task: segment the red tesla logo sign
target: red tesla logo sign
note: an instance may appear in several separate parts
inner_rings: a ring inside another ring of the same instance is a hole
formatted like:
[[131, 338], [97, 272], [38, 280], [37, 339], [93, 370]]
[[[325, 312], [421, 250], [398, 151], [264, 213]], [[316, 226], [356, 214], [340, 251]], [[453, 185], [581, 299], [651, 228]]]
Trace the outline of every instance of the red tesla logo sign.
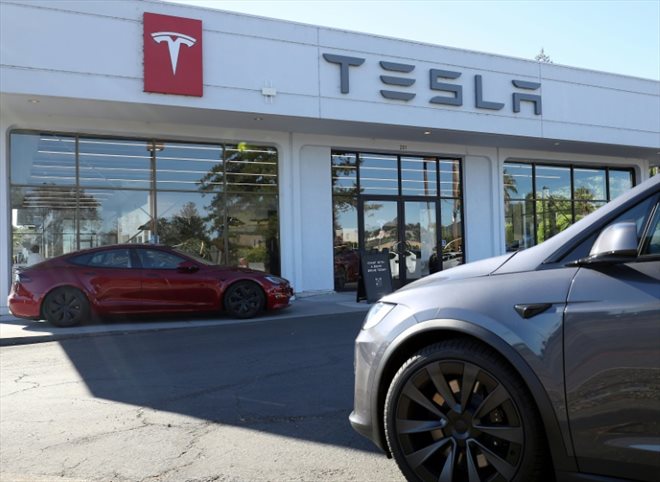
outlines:
[[144, 92], [151, 92], [196, 96], [201, 97], [203, 93], [202, 42], [202, 21], [198, 20], [150, 13], [144, 13], [143, 21], [144, 25]]

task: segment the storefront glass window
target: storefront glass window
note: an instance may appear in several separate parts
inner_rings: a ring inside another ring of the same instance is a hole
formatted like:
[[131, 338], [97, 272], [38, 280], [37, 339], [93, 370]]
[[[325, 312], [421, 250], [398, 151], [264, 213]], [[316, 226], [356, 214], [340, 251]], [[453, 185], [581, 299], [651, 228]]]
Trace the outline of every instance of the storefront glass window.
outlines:
[[505, 215], [506, 237], [508, 243], [513, 240], [511, 245], [507, 243], [507, 251], [514, 251], [520, 249], [524, 249], [533, 246], [535, 242], [534, 225], [534, 205], [532, 200], [509, 200], [505, 202]]
[[223, 263], [225, 250], [221, 222], [214, 222], [223, 218], [223, 214], [212, 216], [214, 202], [223, 202], [216, 197], [220, 194], [213, 194], [181, 192], [169, 192], [159, 191], [157, 195], [158, 215], [158, 235], [161, 243], [195, 255], [216, 264]]
[[443, 269], [447, 269], [464, 263], [463, 240], [462, 236], [463, 230], [461, 199], [443, 199], [441, 202], [441, 232], [442, 254], [442, 265]]
[[634, 183], [633, 173], [629, 170], [615, 170], [613, 169], [609, 171], [609, 189], [610, 199], [614, 199], [628, 190], [633, 187]]
[[12, 185], [55, 185], [59, 186], [76, 184], [76, 138], [65, 136], [44, 134], [40, 135], [30, 134], [12, 133], [11, 138], [11, 159], [10, 164]]
[[129, 190], [91, 189], [81, 189], [80, 199], [80, 209], [78, 213], [80, 249], [83, 249], [121, 243], [149, 243], [152, 239], [153, 230], [151, 213], [152, 211], [149, 191]]
[[337, 195], [345, 194], [349, 197], [357, 196], [357, 169], [356, 154], [352, 153], [332, 153], [332, 181], [333, 193]]
[[568, 167], [559, 167], [536, 165], [535, 184], [537, 192], [537, 199], [546, 200], [551, 198], [558, 199], [571, 199], [571, 169]]
[[332, 191], [333, 199], [334, 264], [335, 290], [356, 289], [359, 272], [359, 250], [388, 250], [393, 280], [403, 283], [464, 262], [461, 167], [460, 160], [425, 156], [401, 156], [385, 154], [333, 151], [331, 158]]
[[147, 141], [132, 141], [109, 139], [79, 138], [79, 182], [81, 186], [115, 188], [129, 188], [150, 189], [152, 177], [151, 154]]
[[505, 202], [509, 200], [516, 199], [524, 200], [530, 198], [533, 194], [533, 184], [532, 165], [525, 164], [507, 163], [504, 172], [504, 190]]
[[357, 172], [357, 155], [353, 153], [333, 153], [331, 166], [333, 198], [334, 268], [336, 289], [357, 289], [356, 285], [358, 273], [358, 227], [357, 204], [358, 195]]
[[506, 162], [503, 175], [503, 186], [505, 210], [505, 235], [507, 252], [527, 248], [546, 240], [592, 212], [633, 186], [634, 178], [632, 169], [620, 169], [546, 165], [541, 163]]
[[[214, 216], [220, 223], [220, 228], [225, 234], [226, 257], [228, 264], [276, 273], [280, 273], [277, 173], [277, 151], [271, 148], [240, 143], [226, 146], [225, 169], [225, 181], [226, 191], [224, 202], [225, 210], [221, 219]], [[212, 204], [214, 210], [217, 202]]]
[[599, 208], [606, 204], [606, 201], [575, 201], [574, 206], [575, 220], [576, 222], [593, 212]]
[[365, 154], [360, 156], [360, 187], [363, 194], [374, 195], [372, 194], [395, 195], [399, 194], [398, 180], [399, 174], [397, 160], [397, 156], [374, 154]]
[[[76, 234], [76, 207], [79, 199], [77, 190], [74, 186], [64, 188], [47, 185], [29, 187], [12, 187], [11, 193], [12, 251], [13, 263], [22, 265], [32, 264], [34, 257], [29, 258], [30, 253], [38, 253], [41, 258], [47, 258], [68, 253], [76, 250], [77, 243]], [[80, 211], [95, 210], [93, 203], [83, 199]]]
[[231, 193], [226, 196], [226, 214], [225, 223], [227, 235], [227, 257], [229, 264], [271, 272], [276, 272], [280, 271], [277, 207], [277, 198], [273, 196], [251, 193]]
[[153, 143], [156, 160], [156, 186], [158, 190], [211, 191], [219, 191], [223, 189], [224, 179], [224, 151], [223, 146], [173, 143]]
[[416, 196], [433, 196], [437, 195], [437, 162], [435, 158], [420, 158], [402, 157], [401, 162], [402, 194]]
[[591, 201], [602, 201], [607, 200], [607, 173], [605, 169], [574, 168], [574, 196], [576, 200]]
[[277, 150], [241, 143], [237, 145], [226, 147], [226, 161], [225, 173], [227, 190], [231, 192], [259, 192], [267, 194], [277, 194]]
[[462, 186], [460, 174], [460, 162], [457, 160], [449, 160], [443, 159], [439, 161], [440, 167], [440, 193], [441, 197], [447, 197], [460, 198], [462, 195]]
[[32, 133], [16, 131], [10, 136], [11, 196], [13, 247], [12, 256], [15, 264], [26, 264], [30, 253], [38, 250], [43, 259], [86, 248], [121, 243], [163, 243], [219, 264], [241, 264], [279, 274], [278, 153], [274, 148], [243, 143], [217, 145]]
[[570, 201], [564, 199], [560, 196], [550, 194], [546, 194], [541, 199], [536, 201], [537, 244], [542, 242], [567, 228], [573, 223], [572, 206]]

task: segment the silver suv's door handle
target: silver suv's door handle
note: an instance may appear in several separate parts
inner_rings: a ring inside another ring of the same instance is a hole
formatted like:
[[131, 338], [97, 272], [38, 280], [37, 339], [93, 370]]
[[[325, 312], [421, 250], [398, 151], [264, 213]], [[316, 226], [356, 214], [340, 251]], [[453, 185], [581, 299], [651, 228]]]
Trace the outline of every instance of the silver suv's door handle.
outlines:
[[537, 303], [535, 304], [518, 304], [514, 307], [517, 312], [522, 318], [527, 319], [542, 313], [551, 307], [553, 303]]

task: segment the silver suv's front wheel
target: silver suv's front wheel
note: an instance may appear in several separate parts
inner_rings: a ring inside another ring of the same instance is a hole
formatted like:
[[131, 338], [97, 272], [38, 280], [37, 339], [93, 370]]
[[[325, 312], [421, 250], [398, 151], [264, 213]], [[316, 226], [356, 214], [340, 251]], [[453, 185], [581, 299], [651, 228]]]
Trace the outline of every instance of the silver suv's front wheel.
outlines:
[[543, 449], [542, 426], [526, 388], [512, 369], [488, 349], [470, 340], [449, 340], [428, 347], [413, 355], [399, 370], [393, 379], [386, 398], [385, 411], [385, 432], [390, 449], [398, 465], [409, 481], [455, 482], [504, 481], [536, 481], [542, 479]]

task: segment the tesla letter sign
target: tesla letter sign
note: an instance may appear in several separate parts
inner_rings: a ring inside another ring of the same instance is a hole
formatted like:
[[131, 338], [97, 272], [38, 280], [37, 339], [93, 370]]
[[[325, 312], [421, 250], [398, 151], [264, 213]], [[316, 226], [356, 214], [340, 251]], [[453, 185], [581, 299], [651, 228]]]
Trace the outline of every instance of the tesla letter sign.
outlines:
[[202, 43], [202, 21], [198, 20], [157, 14], [149, 13], [144, 13], [144, 92], [151, 92], [196, 96], [201, 97], [203, 93]]

